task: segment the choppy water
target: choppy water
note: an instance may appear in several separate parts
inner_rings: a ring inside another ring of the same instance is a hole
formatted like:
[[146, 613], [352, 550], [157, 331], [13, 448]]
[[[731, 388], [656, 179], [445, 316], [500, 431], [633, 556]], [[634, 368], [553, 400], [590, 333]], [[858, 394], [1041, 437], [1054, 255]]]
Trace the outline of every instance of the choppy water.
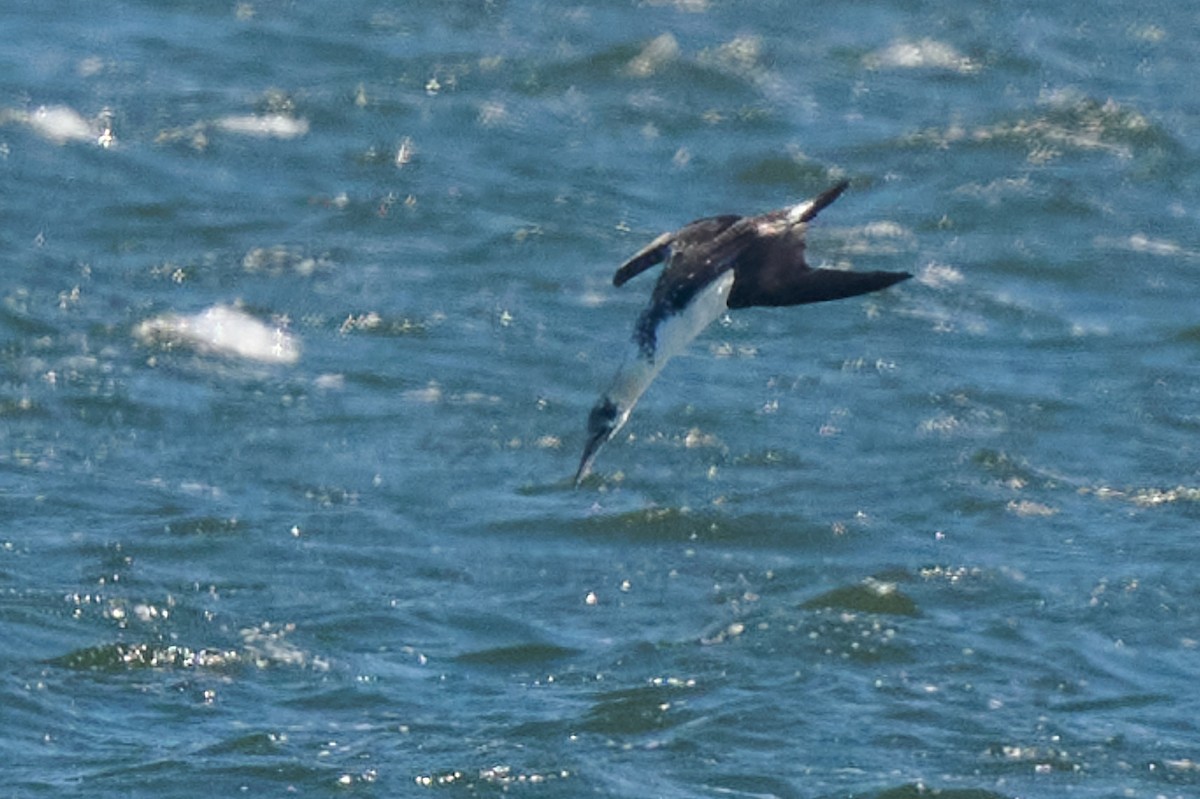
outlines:
[[[0, 746], [5, 796], [385, 795], [909, 797], [1193, 797], [1200, 788], [1200, 614], [1196, 546], [1200, 509], [1200, 268], [1196, 11], [1186, 4], [610, 2], [281, 3], [5, 4], [0, 66]], [[611, 288], [611, 270], [655, 235], [700, 215], [770, 210], [844, 178], [853, 186], [811, 233], [812, 261], [915, 272], [916, 279], [883, 294], [815, 307], [738, 312], [666, 369], [583, 489], [571, 490], [588, 410], [611, 374], [652, 281]]]

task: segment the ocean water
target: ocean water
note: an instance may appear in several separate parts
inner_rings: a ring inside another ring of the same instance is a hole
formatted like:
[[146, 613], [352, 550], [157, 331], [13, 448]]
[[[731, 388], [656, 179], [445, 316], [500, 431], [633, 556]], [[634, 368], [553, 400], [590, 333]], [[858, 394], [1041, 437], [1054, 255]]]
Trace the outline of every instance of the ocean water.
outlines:
[[[784, 2], [777, 0], [306, 2], [43, 4], [17, 0], [0, 7], [0, 745], [2, 797], [306, 796], [1168, 798], [1200, 795], [1200, 313], [1200, 100], [1193, 87], [1200, 15], [1189, 3]], [[846, 179], [852, 188], [812, 226], [808, 258], [815, 264], [912, 271], [915, 279], [876, 295], [803, 308], [742, 310], [721, 320], [664, 371], [582, 487], [572, 488], [589, 409], [615, 370], [654, 277], [612, 288], [612, 270], [654, 236], [702, 215], [766, 212]]]

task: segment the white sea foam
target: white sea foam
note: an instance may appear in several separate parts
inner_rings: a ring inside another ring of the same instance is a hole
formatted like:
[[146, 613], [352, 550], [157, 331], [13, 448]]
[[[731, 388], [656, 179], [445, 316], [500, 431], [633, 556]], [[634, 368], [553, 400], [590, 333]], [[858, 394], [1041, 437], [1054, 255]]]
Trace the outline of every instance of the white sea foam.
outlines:
[[186, 346], [201, 352], [242, 358], [267, 363], [293, 363], [299, 358], [300, 348], [297, 339], [280, 326], [269, 325], [237, 309], [218, 305], [192, 315], [165, 314], [140, 323], [133, 332], [140, 341], [167, 346]]
[[307, 120], [282, 114], [268, 114], [266, 115], [233, 115], [220, 118], [213, 122], [214, 126], [226, 132], [264, 138], [290, 139], [304, 136], [310, 130]]
[[28, 124], [35, 131], [47, 138], [58, 143], [64, 143], [68, 141], [93, 141], [97, 138], [92, 124], [71, 108], [63, 106], [42, 106], [28, 116]]
[[904, 39], [896, 41], [885, 47], [868, 54], [864, 59], [864, 64], [871, 69], [939, 69], [965, 74], [977, 72], [980, 68], [978, 63], [960, 53], [951, 45], [927, 37], [916, 41]]
[[80, 142], [96, 144], [106, 148], [115, 144], [107, 112], [96, 119], [89, 120], [71, 107], [60, 105], [39, 106], [32, 112], [10, 109], [0, 109], [0, 124], [9, 123], [19, 123], [27, 126], [38, 135], [56, 144], [66, 144], [72, 142]]

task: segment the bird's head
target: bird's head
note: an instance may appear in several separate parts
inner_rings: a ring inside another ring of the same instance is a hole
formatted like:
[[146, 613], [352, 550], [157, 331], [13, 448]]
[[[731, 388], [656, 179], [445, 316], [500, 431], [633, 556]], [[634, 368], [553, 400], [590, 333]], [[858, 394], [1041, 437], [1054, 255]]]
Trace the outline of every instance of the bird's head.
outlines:
[[577, 487], [590, 471], [592, 463], [600, 450], [616, 433], [624, 425], [632, 410], [631, 406], [624, 407], [607, 395], [602, 397], [592, 409], [588, 418], [587, 430], [588, 438], [574, 481]]

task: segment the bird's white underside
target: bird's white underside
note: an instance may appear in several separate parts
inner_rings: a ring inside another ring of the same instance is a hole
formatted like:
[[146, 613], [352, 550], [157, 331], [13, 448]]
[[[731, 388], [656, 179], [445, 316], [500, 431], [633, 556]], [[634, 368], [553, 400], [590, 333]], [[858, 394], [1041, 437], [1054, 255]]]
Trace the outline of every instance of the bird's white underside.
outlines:
[[735, 274], [729, 269], [697, 294], [688, 306], [663, 321], [656, 330], [656, 346], [652, 356], [647, 356], [636, 343], [631, 343], [631, 348], [608, 393], [608, 397], [617, 404], [623, 416], [627, 417], [634, 405], [672, 357], [684, 351], [699, 334], [728, 310], [727, 301], [733, 285]]

